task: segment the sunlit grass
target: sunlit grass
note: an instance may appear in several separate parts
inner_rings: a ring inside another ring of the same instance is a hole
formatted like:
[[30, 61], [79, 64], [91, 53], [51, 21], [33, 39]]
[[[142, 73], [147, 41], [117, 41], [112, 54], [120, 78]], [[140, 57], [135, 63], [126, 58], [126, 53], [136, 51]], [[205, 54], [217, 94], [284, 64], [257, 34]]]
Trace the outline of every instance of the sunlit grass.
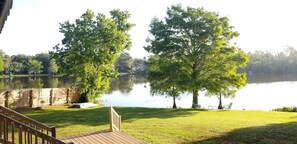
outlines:
[[[122, 131], [138, 139], [147, 143], [276, 143], [294, 143], [297, 139], [296, 130], [297, 132], [297, 113], [253, 111], [204, 111], [188, 109], [179, 109], [175, 110], [171, 109], [143, 108], [138, 108], [116, 107], [115, 109], [122, 117]], [[41, 122], [51, 125], [55, 125], [57, 129], [57, 136], [62, 137], [108, 129], [108, 108], [74, 109], [68, 108], [64, 106], [55, 106], [53, 107], [47, 107], [42, 110], [40, 110], [25, 112], [25, 114]]]

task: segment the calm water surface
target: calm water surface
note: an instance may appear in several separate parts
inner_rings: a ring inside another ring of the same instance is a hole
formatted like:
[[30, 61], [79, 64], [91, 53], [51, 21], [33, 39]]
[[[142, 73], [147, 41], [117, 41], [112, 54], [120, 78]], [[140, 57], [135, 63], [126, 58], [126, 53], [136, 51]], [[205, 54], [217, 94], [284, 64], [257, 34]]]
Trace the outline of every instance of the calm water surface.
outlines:
[[[274, 108], [286, 106], [297, 106], [297, 75], [259, 75], [255, 76], [248, 77], [247, 81], [247, 85], [245, 86], [236, 93], [236, 97], [232, 99], [223, 98], [223, 105], [227, 105], [232, 102], [233, 104], [232, 109], [247, 110], [271, 110]], [[122, 83], [117, 85], [129, 86], [133, 86], [128, 89], [123, 90], [119, 89], [104, 95], [101, 99], [106, 106], [122, 106], [145, 107], [157, 107], [161, 108], [168, 107], [172, 107], [173, 100], [169, 97], [161, 96], [151, 96], [149, 82], [144, 80], [139, 82], [134, 82], [133, 77], [123, 77], [117, 82]], [[210, 106], [217, 106], [219, 102], [217, 96], [209, 97], [205, 96], [203, 92], [199, 92], [198, 102], [203, 108], [207, 108]], [[183, 108], [190, 108], [192, 100], [192, 95], [188, 93], [184, 93], [177, 101], [177, 106]]]
[[[233, 104], [232, 109], [261, 110], [270, 110], [274, 108], [286, 106], [297, 106], [297, 75], [259, 75], [248, 77], [247, 81], [247, 85], [238, 91], [234, 99], [223, 99], [223, 105], [228, 105], [231, 101]], [[110, 89], [108, 93], [104, 94], [100, 100], [105, 106], [120, 106], [143, 107], [154, 107], [163, 108], [172, 107], [173, 100], [169, 97], [157, 95], [155, 96], [151, 96], [149, 82], [145, 77], [137, 76], [122, 76], [117, 79], [112, 81], [110, 85]], [[47, 88], [66, 87], [70, 86], [71, 80], [63, 77], [54, 78], [46, 77], [16, 77], [12, 79], [0, 79], [0, 89], [3, 90], [29, 88]], [[216, 96], [210, 97], [205, 96], [204, 92], [200, 92], [198, 99], [199, 103], [202, 107], [207, 108], [210, 106], [217, 106], [219, 101]], [[177, 101], [178, 107], [185, 108], [191, 107], [192, 95], [188, 93], [183, 93]]]

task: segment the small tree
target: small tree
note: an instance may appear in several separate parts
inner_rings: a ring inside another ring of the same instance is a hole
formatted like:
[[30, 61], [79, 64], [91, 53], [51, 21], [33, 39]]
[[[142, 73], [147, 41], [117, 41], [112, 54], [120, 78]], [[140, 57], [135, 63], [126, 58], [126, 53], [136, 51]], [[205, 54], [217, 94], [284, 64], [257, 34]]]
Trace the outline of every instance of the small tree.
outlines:
[[178, 84], [180, 79], [179, 75], [180, 73], [180, 66], [178, 61], [171, 61], [171, 60], [164, 57], [152, 56], [148, 61], [148, 78], [150, 82], [151, 92], [154, 95], [158, 94], [162, 95], [166, 95], [172, 97], [173, 99], [173, 108], [177, 108], [176, 103], [176, 98], [180, 96], [181, 90]]
[[212, 73], [208, 74], [208, 79], [209, 83], [205, 85], [204, 86], [209, 94], [212, 95], [218, 95], [219, 100], [219, 104], [218, 109], [223, 109], [222, 104], [222, 95], [225, 97], [233, 96], [234, 98], [236, 91], [246, 84], [246, 74], [241, 74], [237, 73], [237, 69], [240, 68], [245, 67], [248, 61], [246, 54], [242, 51], [241, 50], [234, 47], [230, 47], [232, 48], [222, 48], [224, 55], [219, 55], [218, 57], [214, 58], [213, 57], [213, 61], [220, 61], [221, 65], [217, 66], [217, 70], [214, 70]]
[[117, 72], [130, 72], [132, 67], [133, 59], [130, 55], [129, 53], [125, 52], [121, 53], [121, 54], [117, 60], [115, 64], [115, 68], [119, 71]]
[[40, 74], [42, 71], [43, 65], [42, 67], [42, 62], [38, 61], [39, 60], [29, 59], [28, 62], [28, 72], [29, 74], [33, 73], [36, 77], [36, 74]]
[[22, 63], [17, 62], [13, 61], [10, 66], [10, 71], [14, 73], [15, 71], [17, 73], [21, 71], [23, 67]]
[[132, 69], [133, 73], [144, 74], [147, 72], [147, 66], [146, 61], [145, 59], [135, 58], [133, 61], [132, 65]]
[[48, 53], [38, 53], [40, 54], [36, 54], [34, 57], [34, 59], [42, 62], [43, 69], [42, 71], [44, 72], [41, 72], [45, 74], [49, 73], [48, 70], [49, 70], [50, 60], [51, 60], [50, 58], [50, 54]]
[[2, 57], [0, 57], [0, 72], [3, 72], [4, 71], [4, 67], [5, 65]]
[[128, 32], [132, 27], [134, 25], [128, 22], [130, 15], [127, 11], [114, 10], [110, 11], [111, 19], [102, 14], [95, 15], [91, 10], [87, 10], [78, 20], [77, 18], [73, 24], [68, 21], [60, 24], [60, 32], [64, 34], [64, 37], [62, 41], [62, 45], [56, 45], [53, 52], [51, 53], [54, 59], [55, 58], [60, 70], [64, 75], [73, 76], [75, 83], [78, 83], [80, 91], [85, 95], [87, 101], [95, 101], [101, 94], [106, 92], [109, 86], [109, 79], [117, 76], [117, 73], [114, 68], [114, 63], [124, 49], [130, 48], [131, 44], [130, 36]]
[[8, 55], [5, 55], [2, 60], [3, 60], [4, 64], [4, 72], [5, 74], [9, 74], [10, 72], [11, 62], [12, 64], [11, 59]]
[[4, 60], [3, 60], [5, 55], [4, 51], [0, 49], [0, 72], [3, 72], [4, 70], [5, 65]]
[[53, 74], [53, 75], [57, 73], [58, 72], [58, 68], [59, 68], [54, 59], [51, 59], [49, 63], [48, 70], [49, 74]]

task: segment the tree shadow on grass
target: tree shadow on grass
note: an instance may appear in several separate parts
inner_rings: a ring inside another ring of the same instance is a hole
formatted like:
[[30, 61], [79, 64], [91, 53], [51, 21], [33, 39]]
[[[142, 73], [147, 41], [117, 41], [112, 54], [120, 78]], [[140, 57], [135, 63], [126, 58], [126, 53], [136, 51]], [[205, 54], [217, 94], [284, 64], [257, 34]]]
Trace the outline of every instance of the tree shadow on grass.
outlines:
[[268, 126], [251, 127], [236, 129], [224, 135], [198, 141], [190, 142], [192, 144], [245, 144], [296, 144], [297, 142], [297, 122], [289, 122], [291, 123], [274, 124], [266, 125]]
[[[107, 106], [102, 108], [80, 109], [74, 109], [74, 108], [62, 110], [61, 109], [55, 110], [48, 109], [44, 110], [38, 110], [27, 112], [23, 112], [28, 116], [40, 122], [44, 123], [48, 125], [53, 125], [59, 128], [67, 127], [73, 125], [85, 125], [92, 126], [105, 125], [109, 124], [109, 110]], [[152, 108], [146, 108], [116, 107], [114, 108], [118, 114], [122, 116], [122, 122], [131, 122], [135, 120], [143, 119], [156, 118], [164, 119], [168, 118], [188, 116], [188, 115], [199, 112], [198, 110], [184, 109], [177, 109], [177, 110], [161, 108], [160, 109]]]
[[115, 108], [118, 114], [122, 115], [123, 120], [126, 122], [130, 122], [134, 120], [140, 119], [144, 119], [157, 118], [162, 119], [178, 117], [186, 117], [190, 115], [196, 113], [200, 113], [198, 112], [203, 110], [187, 109], [179, 109], [161, 108], [147, 108], [129, 107], [118, 107], [116, 108]]
[[57, 110], [47, 109], [37, 110], [26, 112], [24, 112], [24, 114], [42, 123], [44, 123], [48, 125], [54, 126], [57, 128], [61, 128], [76, 125], [86, 125], [93, 126], [104, 125], [108, 124], [108, 109], [95, 108], [89, 109], [82, 109], [70, 108], [72, 109], [67, 109], [63, 110], [59, 109]]

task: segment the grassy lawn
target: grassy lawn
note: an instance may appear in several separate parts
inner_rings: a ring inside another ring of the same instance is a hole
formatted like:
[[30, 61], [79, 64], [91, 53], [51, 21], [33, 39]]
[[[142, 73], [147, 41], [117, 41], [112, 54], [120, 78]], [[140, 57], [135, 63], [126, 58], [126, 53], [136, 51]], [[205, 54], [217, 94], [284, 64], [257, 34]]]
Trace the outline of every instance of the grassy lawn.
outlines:
[[[297, 139], [297, 113], [274, 112], [254, 111], [203, 111], [188, 109], [181, 109], [175, 110], [171, 109], [141, 108], [116, 107], [115, 109], [122, 117], [122, 131], [138, 139], [147, 143], [188, 143], [192, 144], [197, 143], [204, 143], [208, 144], [217, 143], [235, 144], [242, 143], [250, 143], [277, 144], [296, 143]], [[74, 109], [68, 108], [64, 106], [55, 106], [53, 107], [47, 107], [42, 110], [24, 112], [26, 115], [49, 125], [55, 125], [57, 129], [57, 136], [62, 137], [108, 129], [108, 108]]]

